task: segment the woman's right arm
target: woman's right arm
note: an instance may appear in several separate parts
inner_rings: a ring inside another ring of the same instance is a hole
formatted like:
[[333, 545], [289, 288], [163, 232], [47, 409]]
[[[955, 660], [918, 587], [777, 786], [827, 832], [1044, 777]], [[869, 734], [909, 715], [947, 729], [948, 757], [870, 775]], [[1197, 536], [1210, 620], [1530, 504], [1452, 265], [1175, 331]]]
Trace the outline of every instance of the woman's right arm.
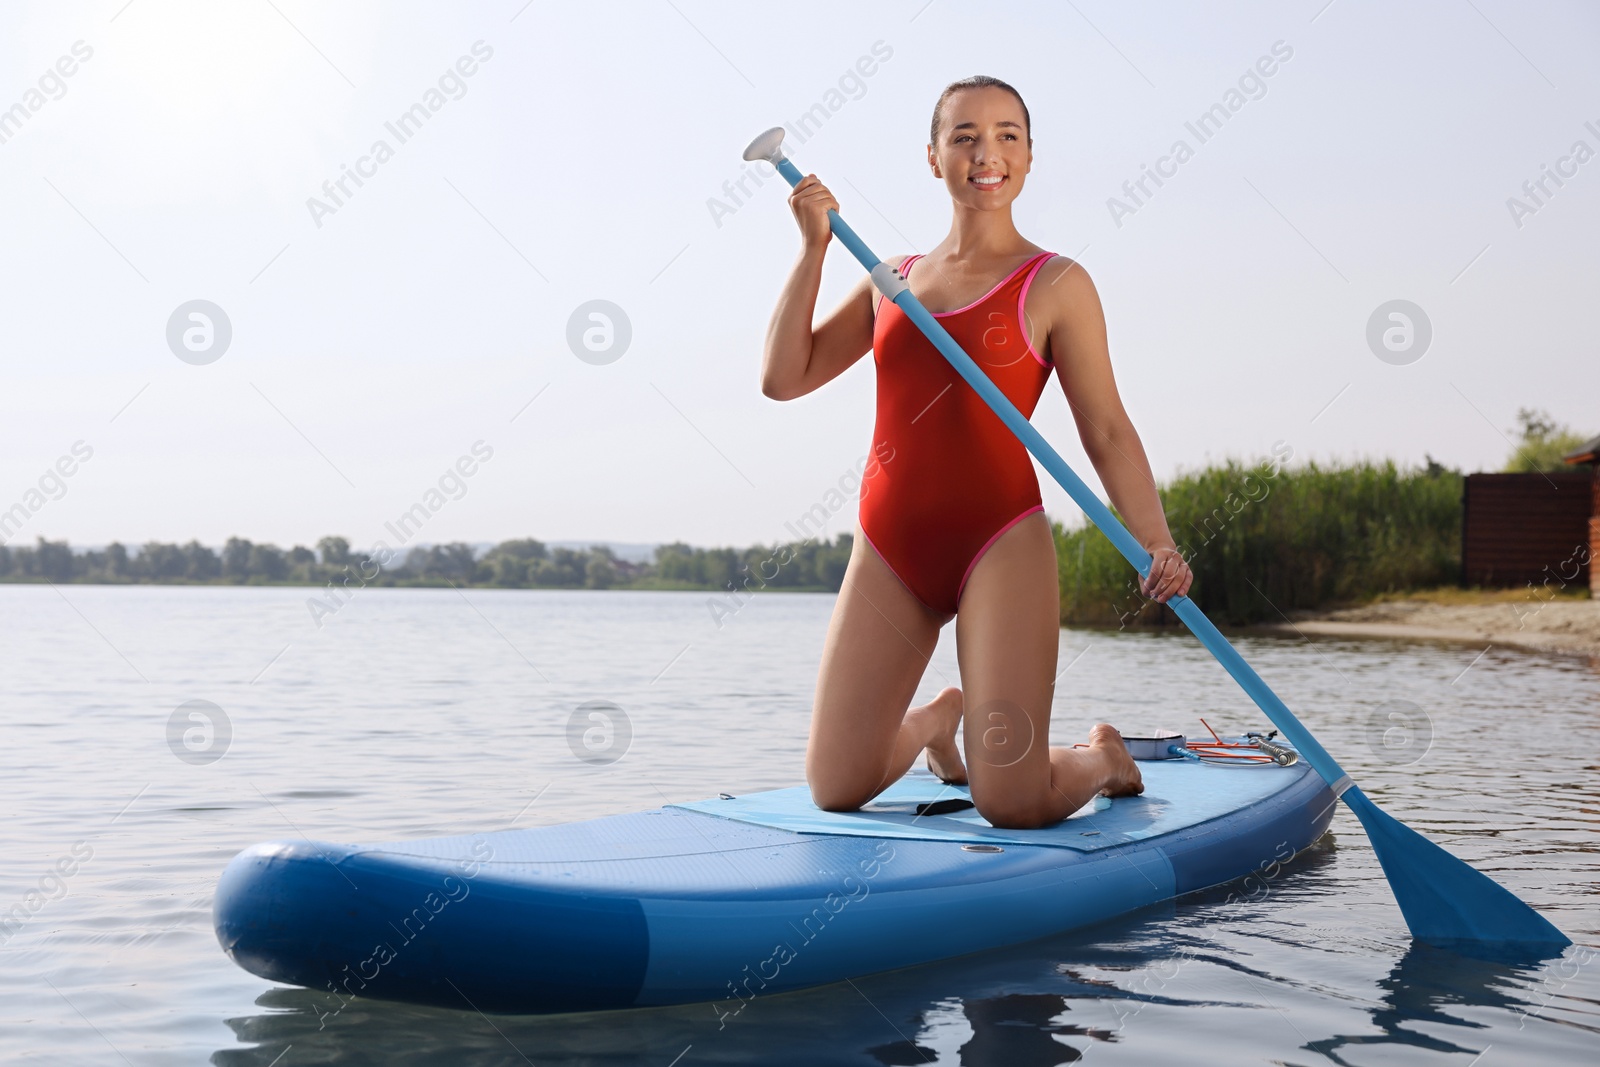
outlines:
[[788, 201], [802, 232], [802, 250], [781, 293], [767, 332], [761, 384], [763, 395], [782, 402], [808, 394], [842, 373], [871, 349], [874, 291], [869, 277], [861, 279], [842, 303], [822, 323], [812, 327], [824, 257], [831, 235], [826, 212], [839, 208], [832, 194], [811, 174], [793, 189]]

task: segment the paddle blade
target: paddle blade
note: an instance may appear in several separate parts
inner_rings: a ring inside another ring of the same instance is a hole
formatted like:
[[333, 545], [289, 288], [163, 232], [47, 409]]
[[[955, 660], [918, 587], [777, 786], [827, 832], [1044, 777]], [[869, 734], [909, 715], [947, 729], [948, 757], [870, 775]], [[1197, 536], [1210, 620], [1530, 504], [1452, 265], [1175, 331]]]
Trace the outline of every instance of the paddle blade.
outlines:
[[1458, 949], [1489, 945], [1534, 949], [1563, 947], [1572, 941], [1510, 891], [1381, 810], [1355, 786], [1342, 796], [1364, 827], [1414, 938], [1439, 947]]

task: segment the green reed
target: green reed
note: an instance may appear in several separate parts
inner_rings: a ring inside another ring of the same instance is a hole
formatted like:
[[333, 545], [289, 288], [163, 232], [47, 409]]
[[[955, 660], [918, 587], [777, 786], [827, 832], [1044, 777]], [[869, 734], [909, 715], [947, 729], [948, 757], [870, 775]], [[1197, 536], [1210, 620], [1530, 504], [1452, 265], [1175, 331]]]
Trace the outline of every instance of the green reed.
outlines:
[[[1160, 491], [1170, 527], [1196, 576], [1190, 595], [1215, 622], [1236, 624], [1281, 621], [1286, 613], [1456, 582], [1460, 569], [1462, 476], [1440, 467], [1401, 469], [1392, 462], [1286, 468], [1270, 461], [1254, 466], [1233, 462], [1180, 476]], [[1136, 573], [1093, 526], [1069, 530], [1055, 526], [1064, 623], [1099, 626], [1176, 625], [1175, 615], [1138, 595]]]

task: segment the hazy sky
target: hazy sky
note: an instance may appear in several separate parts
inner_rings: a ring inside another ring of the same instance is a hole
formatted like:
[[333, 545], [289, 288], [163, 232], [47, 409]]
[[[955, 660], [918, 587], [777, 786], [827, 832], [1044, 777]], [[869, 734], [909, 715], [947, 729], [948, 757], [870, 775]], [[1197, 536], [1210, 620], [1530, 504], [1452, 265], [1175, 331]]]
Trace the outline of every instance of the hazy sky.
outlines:
[[[1600, 224], [1600, 8], [1593, 4], [1467, 0], [1204, 4], [714, 3], [698, 0], [579, 3], [382, 4], [114, 1], [0, 7], [0, 124], [4, 386], [0, 393], [0, 508], [41, 501], [10, 542], [266, 539], [286, 545], [336, 532], [368, 545], [478, 445], [480, 459], [418, 539], [773, 542], [866, 454], [873, 422], [871, 358], [812, 396], [780, 405], [758, 391], [761, 338], [799, 240], [778, 178], [729, 199], [749, 138], [820, 105], [826, 120], [789, 154], [836, 189], [846, 217], [881, 256], [931, 248], [947, 231], [950, 201], [923, 161], [930, 109], [944, 83], [980, 71], [1015, 83], [1032, 109], [1036, 161], [1016, 210], [1025, 237], [1082, 261], [1100, 288], [1121, 389], [1159, 477], [1288, 441], [1299, 458], [1433, 457], [1468, 470], [1499, 468], [1518, 406], [1541, 406], [1583, 432], [1600, 432], [1595, 316]], [[580, 360], [568, 338], [575, 311], [597, 299], [623, 309], [632, 339], [612, 362]], [[1381, 360], [1367, 341], [1369, 318], [1390, 300], [1412, 301], [1432, 324], [1430, 347]], [[1096, 487], [1054, 384], [1034, 422]], [[195, 299], [222, 309], [232, 338], [184, 336]], [[860, 271], [835, 244], [821, 300], [831, 307]], [[1042, 475], [1050, 515], [1076, 524], [1078, 510]], [[1169, 176], [1136, 203], [1122, 187], [1160, 166]], [[1229, 116], [1204, 142], [1188, 127], [1216, 104]]]

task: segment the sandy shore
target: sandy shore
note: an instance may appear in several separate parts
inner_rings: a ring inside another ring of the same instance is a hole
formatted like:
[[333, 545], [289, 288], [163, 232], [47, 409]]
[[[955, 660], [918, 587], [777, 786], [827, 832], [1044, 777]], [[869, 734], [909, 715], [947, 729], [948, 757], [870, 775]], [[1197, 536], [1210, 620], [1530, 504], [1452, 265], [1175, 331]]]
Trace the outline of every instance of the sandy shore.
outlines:
[[1479, 594], [1444, 591], [1297, 617], [1289, 624], [1263, 626], [1271, 631], [1312, 635], [1386, 637], [1426, 640], [1440, 640], [1600, 656], [1600, 600], [1563, 597], [1546, 600], [1515, 592]]

